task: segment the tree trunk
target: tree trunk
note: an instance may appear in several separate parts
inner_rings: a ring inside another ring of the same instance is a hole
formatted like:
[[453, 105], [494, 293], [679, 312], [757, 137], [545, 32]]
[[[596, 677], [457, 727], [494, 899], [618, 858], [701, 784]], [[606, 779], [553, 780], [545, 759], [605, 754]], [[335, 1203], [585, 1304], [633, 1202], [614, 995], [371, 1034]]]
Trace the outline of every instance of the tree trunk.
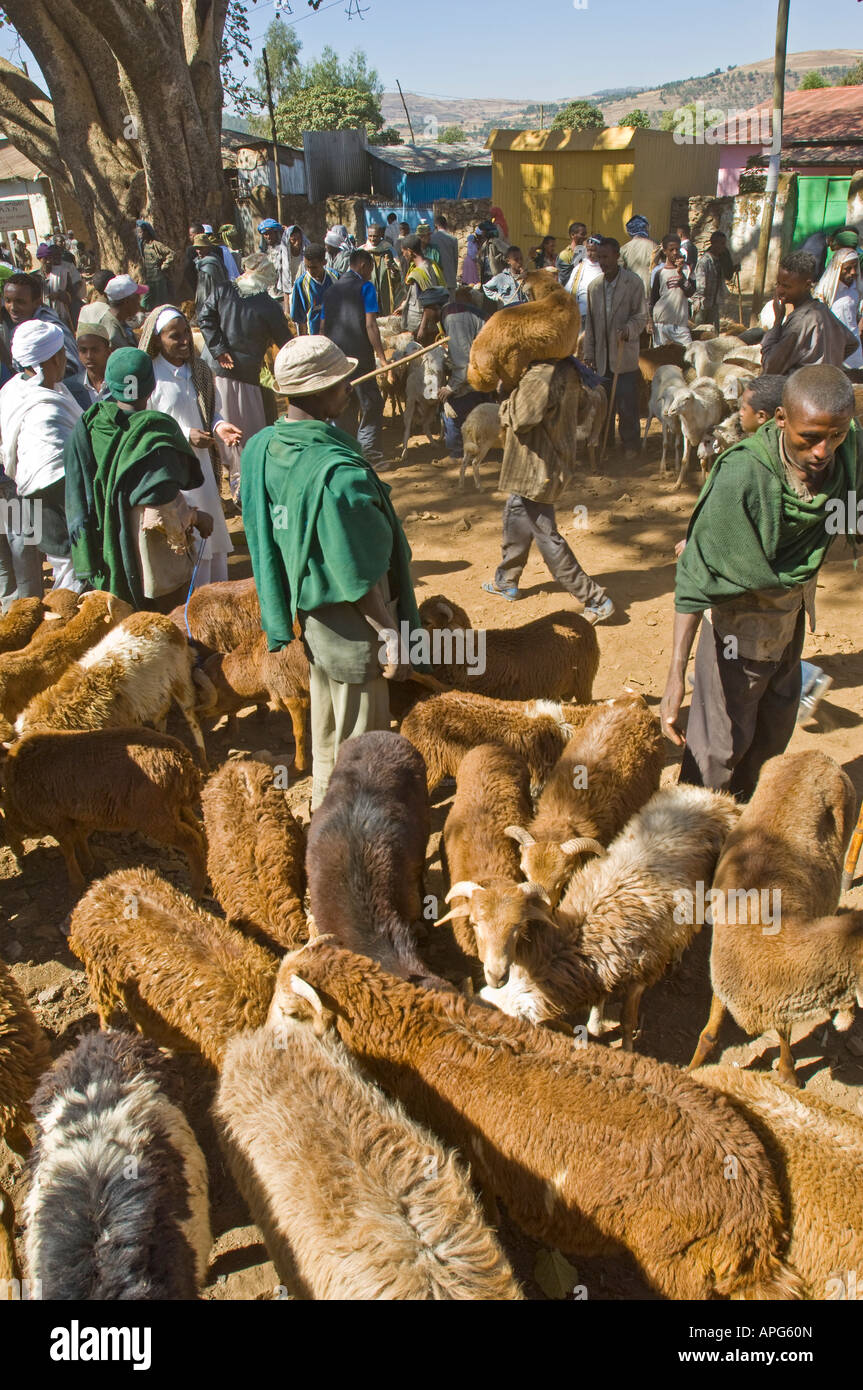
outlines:
[[0, 58], [0, 125], [12, 143], [77, 199], [102, 266], [139, 273], [135, 219], [146, 213], [159, 238], [179, 252], [185, 247], [189, 220], [221, 221], [229, 201], [222, 171], [220, 50], [228, 0], [2, 0], [5, 15], [38, 61], [49, 90], [50, 100], [17, 68]]

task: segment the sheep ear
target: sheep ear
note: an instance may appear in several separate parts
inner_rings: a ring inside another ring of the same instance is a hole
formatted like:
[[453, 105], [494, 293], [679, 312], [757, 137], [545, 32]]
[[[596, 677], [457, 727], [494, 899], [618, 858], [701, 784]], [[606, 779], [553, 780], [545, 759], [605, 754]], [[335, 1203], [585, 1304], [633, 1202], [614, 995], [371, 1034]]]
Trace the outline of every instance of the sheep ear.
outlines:
[[452, 885], [445, 897], [445, 902], [449, 903], [456, 897], [471, 897], [475, 891], [484, 892], [480, 884], [470, 881], [461, 881]]
[[597, 840], [587, 837], [576, 837], [563, 842], [560, 846], [561, 851], [567, 856], [577, 854], [591, 854], [602, 857], [605, 853], [605, 848]]
[[536, 843], [534, 838], [525, 828], [518, 826], [511, 825], [504, 828], [504, 834], [515, 840], [523, 847], [529, 847]]
[[550, 898], [543, 886], [535, 882], [521, 882], [518, 886], [520, 890], [527, 896], [540, 898], [550, 906]]

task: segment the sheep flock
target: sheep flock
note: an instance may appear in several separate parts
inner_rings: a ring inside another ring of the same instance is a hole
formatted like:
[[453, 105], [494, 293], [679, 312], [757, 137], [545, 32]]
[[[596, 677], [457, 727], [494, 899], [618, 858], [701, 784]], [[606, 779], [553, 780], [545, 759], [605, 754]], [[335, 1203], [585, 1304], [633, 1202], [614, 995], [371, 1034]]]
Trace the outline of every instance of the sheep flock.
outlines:
[[[863, 1258], [863, 1119], [802, 1089], [790, 1028], [803, 1022], [848, 1029], [863, 998], [863, 913], [840, 910], [843, 859], [857, 816], [850, 780], [823, 752], [788, 753], [767, 763], [751, 804], [664, 778], [665, 744], [646, 700], [625, 689], [606, 701], [592, 698], [601, 653], [595, 629], [569, 610], [485, 635], [486, 667], [479, 680], [451, 652], [427, 687], [393, 683], [391, 731], [359, 735], [341, 748], [326, 797], [309, 822], [296, 785], [308, 770], [309, 669], [301, 642], [267, 652], [253, 580], [203, 586], [183, 614], [136, 614], [108, 594], [18, 600], [0, 622], [1, 836], [24, 878], [47, 836], [60, 847], [69, 885], [68, 947], [85, 973], [90, 1008], [81, 1036], [51, 1038], [6, 962], [0, 961], [0, 1138], [17, 1181], [0, 1196], [0, 1280], [39, 1280], [45, 1299], [176, 1300], [200, 1298], [213, 1260], [212, 1191], [227, 1184], [259, 1230], [283, 1296], [296, 1300], [520, 1300], [537, 1297], [531, 1241], [590, 1272], [616, 1259], [647, 1297], [675, 1300], [826, 1300]], [[708, 969], [692, 942], [709, 938], [712, 1005], [688, 1068], [646, 1050], [638, 1021], [648, 990]], [[212, 729], [253, 705], [290, 714], [294, 764], [231, 756], [211, 773]], [[659, 364], [650, 403], [684, 472], [698, 440], [689, 430], [680, 368]], [[750, 1038], [779, 1039], [779, 1072], [707, 1062], [728, 1014]], [[106, 875], [95, 863], [90, 835], [136, 833], [158, 845], [156, 870], [133, 859]], [[470, 616], [442, 594], [419, 609], [426, 630], [470, 627]], [[711, 397], [728, 386], [705, 350], [690, 395]]]

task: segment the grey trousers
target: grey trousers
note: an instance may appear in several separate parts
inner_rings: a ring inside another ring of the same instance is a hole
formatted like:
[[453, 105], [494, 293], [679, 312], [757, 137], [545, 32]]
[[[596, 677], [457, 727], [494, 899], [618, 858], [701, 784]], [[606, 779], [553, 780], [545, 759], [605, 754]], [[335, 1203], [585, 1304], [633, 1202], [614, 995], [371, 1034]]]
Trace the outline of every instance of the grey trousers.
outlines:
[[347, 408], [337, 423], [348, 433], [355, 432], [358, 444], [367, 461], [374, 461], [382, 455], [380, 447], [383, 418], [383, 398], [376, 381], [373, 380], [354, 386]]
[[693, 692], [679, 781], [733, 793], [739, 801], [747, 801], [754, 791], [763, 763], [786, 750], [795, 726], [801, 691], [800, 659], [805, 633], [805, 613], [801, 610], [793, 637], [778, 661], [756, 661], [745, 657], [725, 658], [723, 640], [708, 621], [703, 622], [695, 659]]
[[582, 569], [572, 550], [558, 530], [554, 506], [548, 503], [538, 503], [513, 492], [508, 498], [503, 511], [502, 560], [495, 573], [495, 582], [499, 588], [516, 587], [529, 555], [531, 545], [534, 541], [544, 561], [554, 578], [583, 604], [599, 604], [605, 597], [605, 590]]
[[350, 737], [369, 731], [386, 731], [390, 729], [389, 682], [380, 676], [361, 684], [339, 682], [327, 676], [320, 666], [310, 663], [310, 689], [313, 785], [311, 805], [313, 812], [323, 800], [340, 747]]

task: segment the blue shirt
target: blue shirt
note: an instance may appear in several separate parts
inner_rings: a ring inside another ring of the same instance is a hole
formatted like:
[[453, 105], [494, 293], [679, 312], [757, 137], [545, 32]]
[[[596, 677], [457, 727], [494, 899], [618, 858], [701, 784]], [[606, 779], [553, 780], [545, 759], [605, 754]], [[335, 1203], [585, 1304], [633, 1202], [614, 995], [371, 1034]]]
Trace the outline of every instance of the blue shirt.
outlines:
[[306, 324], [310, 334], [318, 334], [321, 330], [322, 310], [324, 294], [331, 283], [335, 283], [336, 278], [329, 269], [325, 268], [323, 281], [316, 281], [308, 270], [294, 282], [290, 308], [290, 318], [298, 325]]

